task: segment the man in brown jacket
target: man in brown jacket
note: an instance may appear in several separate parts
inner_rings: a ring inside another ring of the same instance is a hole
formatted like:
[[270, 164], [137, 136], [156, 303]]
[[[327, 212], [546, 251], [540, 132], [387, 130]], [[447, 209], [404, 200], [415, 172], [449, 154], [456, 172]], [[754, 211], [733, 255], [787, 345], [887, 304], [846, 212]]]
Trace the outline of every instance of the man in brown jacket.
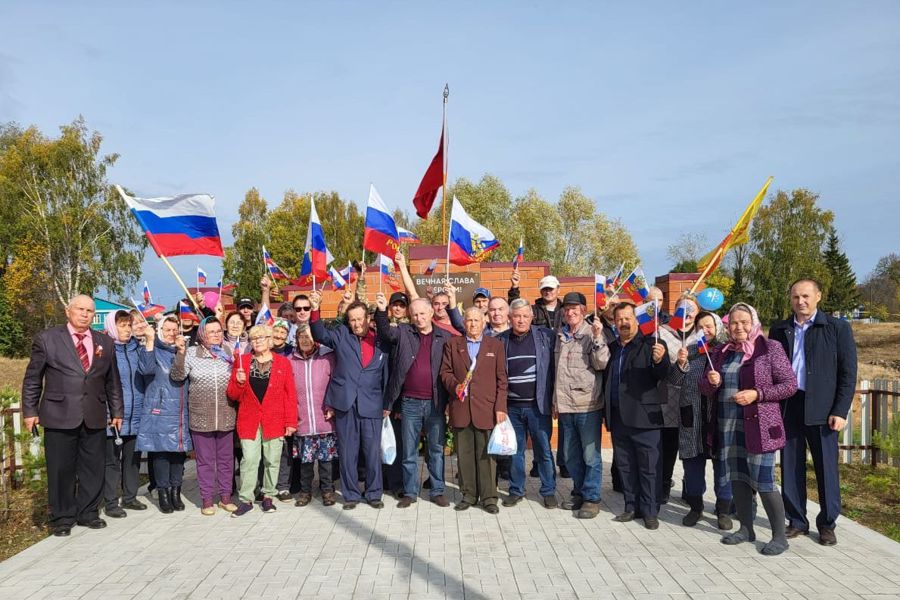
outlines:
[[454, 431], [462, 499], [454, 508], [459, 511], [466, 510], [480, 499], [485, 511], [491, 514], [499, 513], [495, 461], [486, 451], [493, 426], [507, 419], [507, 387], [506, 360], [503, 344], [498, 340], [484, 335], [485, 317], [479, 308], [472, 307], [466, 310], [464, 323], [466, 332], [465, 337], [454, 337], [445, 344], [440, 372], [441, 381], [448, 391], [450, 424]]

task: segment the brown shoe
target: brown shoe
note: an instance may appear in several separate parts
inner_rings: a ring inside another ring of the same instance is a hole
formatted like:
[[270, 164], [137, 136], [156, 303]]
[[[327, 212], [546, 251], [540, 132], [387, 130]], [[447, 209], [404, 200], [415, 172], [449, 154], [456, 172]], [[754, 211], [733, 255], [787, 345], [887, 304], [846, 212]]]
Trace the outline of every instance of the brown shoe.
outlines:
[[336, 496], [335, 492], [322, 492], [322, 501], [324, 506], [332, 506], [336, 504]]
[[833, 529], [820, 529], [819, 532], [819, 544], [826, 546], [833, 546], [837, 544], [837, 541], [835, 533]]
[[307, 506], [311, 502], [312, 496], [310, 493], [300, 493], [297, 498], [295, 502], [295, 506], [302, 507]]
[[590, 519], [594, 518], [599, 514], [600, 508], [599, 503], [593, 502], [585, 501], [580, 509], [575, 512], [575, 516], [580, 519]]
[[449, 501], [443, 495], [439, 495], [431, 498], [431, 502], [435, 504], [440, 507], [449, 507]]
[[413, 497], [404, 496], [400, 498], [397, 504], [397, 508], [409, 508], [414, 501]]
[[785, 537], [788, 539], [793, 539], [798, 537], [801, 535], [808, 535], [809, 532], [808, 529], [802, 529], [796, 528], [790, 525], [785, 532]]

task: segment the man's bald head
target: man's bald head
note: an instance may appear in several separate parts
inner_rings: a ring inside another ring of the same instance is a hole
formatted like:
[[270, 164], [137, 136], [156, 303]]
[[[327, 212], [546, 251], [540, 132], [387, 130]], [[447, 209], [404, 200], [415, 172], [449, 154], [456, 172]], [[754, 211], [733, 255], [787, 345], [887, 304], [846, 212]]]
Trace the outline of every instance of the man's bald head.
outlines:
[[95, 305], [93, 299], [89, 296], [83, 294], [79, 294], [72, 298], [66, 308], [67, 319], [72, 328], [79, 332], [84, 332], [88, 330], [93, 320], [95, 313]]

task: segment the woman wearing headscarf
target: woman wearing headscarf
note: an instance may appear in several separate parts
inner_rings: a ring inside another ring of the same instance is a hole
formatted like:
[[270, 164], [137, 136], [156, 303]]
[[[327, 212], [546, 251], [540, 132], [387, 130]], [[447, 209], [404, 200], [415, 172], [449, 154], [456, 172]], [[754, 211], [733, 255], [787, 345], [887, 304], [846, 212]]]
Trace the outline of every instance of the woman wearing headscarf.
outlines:
[[[680, 385], [675, 384], [671, 379], [659, 382], [659, 392], [664, 424], [661, 430], [660, 467], [660, 484], [659, 497], [662, 505], [668, 502], [673, 484], [672, 478], [679, 448], [679, 406], [681, 394]], [[675, 365], [679, 356], [690, 344], [695, 344], [698, 334], [693, 327], [695, 318], [699, 311], [699, 306], [693, 295], [684, 295], [677, 303], [676, 315], [680, 316], [681, 324], [677, 324], [677, 319], [671, 319], [668, 323], [659, 325], [658, 336], [666, 345], [670, 365]], [[669, 369], [670, 374], [679, 369]]]
[[236, 420], [236, 405], [227, 398], [226, 391], [231, 374], [232, 356], [222, 345], [223, 339], [222, 325], [213, 317], [207, 317], [200, 324], [197, 337], [198, 345], [187, 348], [184, 335], [175, 338], [176, 353], [170, 376], [175, 381], [188, 381], [190, 427], [196, 458], [197, 475], [202, 501], [201, 513], [206, 516], [215, 514], [214, 496], [217, 489], [220, 497], [219, 507], [229, 512], [238, 509], [231, 499], [234, 464], [233, 432]]
[[258, 325], [251, 328], [248, 336], [253, 349], [252, 355], [244, 355], [236, 358], [227, 391], [228, 397], [238, 403], [237, 422], [237, 433], [241, 441], [242, 455], [240, 468], [241, 480], [238, 509], [232, 513], [232, 517], [238, 517], [252, 510], [258, 469], [261, 459], [264, 467], [262, 490], [262, 512], [271, 512], [275, 510], [273, 502], [279, 473], [280, 461], [285, 437], [294, 435], [298, 422], [296, 391], [292, 369], [287, 359], [272, 351], [272, 329], [266, 325]]
[[728, 545], [754, 541], [752, 497], [754, 491], [758, 493], [772, 528], [772, 538], [760, 551], [767, 555], [779, 555], [789, 547], [785, 534], [785, 515], [783, 501], [775, 486], [774, 474], [775, 452], [785, 445], [785, 434], [779, 402], [790, 398], [797, 390], [797, 382], [789, 360], [780, 344], [769, 340], [762, 334], [761, 325], [755, 309], [748, 304], [738, 303], [731, 308], [728, 315], [728, 342], [712, 352], [712, 368], [706, 367], [706, 376], [701, 380], [700, 391], [714, 402], [715, 439], [717, 443], [716, 459], [722, 462], [719, 484], [731, 482], [740, 528], [722, 538], [722, 542]]
[[[706, 491], [706, 459], [712, 457], [712, 449], [707, 439], [712, 412], [712, 407], [707, 397], [700, 393], [700, 381], [709, 362], [709, 352], [721, 345], [725, 338], [724, 326], [719, 316], [701, 310], [694, 321], [691, 336], [696, 341], [686, 348], [678, 351], [675, 367], [669, 370], [668, 381], [680, 387], [679, 403], [678, 450], [682, 461], [684, 477], [684, 498], [690, 509], [681, 522], [686, 526], [694, 526], [702, 516], [704, 504], [703, 497]], [[720, 484], [722, 462], [713, 461], [714, 487], [716, 498], [715, 512], [719, 529], [730, 530], [733, 524], [729, 515], [732, 498], [731, 482]]]
[[[141, 453], [135, 449], [136, 438], [140, 428], [145, 391], [154, 374], [152, 360], [146, 351], [132, 335], [132, 315], [126, 310], [108, 312], [105, 319], [105, 332], [113, 339], [117, 366], [121, 383], [124, 412], [121, 428], [117, 430], [107, 428], [104, 492], [105, 512], [110, 518], [126, 517], [125, 508], [132, 510], [145, 510], [147, 506], [137, 499]], [[119, 497], [120, 486], [122, 493], [122, 501], [120, 506]]]
[[149, 329], [147, 349], [153, 360], [155, 373], [145, 393], [141, 423], [136, 445], [137, 450], [149, 452], [150, 468], [156, 483], [160, 511], [166, 514], [186, 509], [181, 497], [181, 491], [186, 453], [194, 448], [188, 430], [188, 394], [183, 382], [173, 380], [170, 376], [176, 355], [176, 340], [179, 334], [179, 319], [174, 315], [168, 315], [159, 323], [155, 338]]

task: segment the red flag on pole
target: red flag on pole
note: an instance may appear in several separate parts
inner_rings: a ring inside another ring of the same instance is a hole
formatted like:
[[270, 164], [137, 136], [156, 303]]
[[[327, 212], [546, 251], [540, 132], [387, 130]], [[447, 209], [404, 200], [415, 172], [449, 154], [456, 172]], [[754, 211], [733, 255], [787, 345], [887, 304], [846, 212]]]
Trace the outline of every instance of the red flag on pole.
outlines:
[[438, 191], [444, 184], [444, 130], [442, 126], [442, 131], [437, 152], [425, 173], [416, 192], [413, 202], [418, 216], [423, 219], [427, 218], [429, 212], [433, 205]]

